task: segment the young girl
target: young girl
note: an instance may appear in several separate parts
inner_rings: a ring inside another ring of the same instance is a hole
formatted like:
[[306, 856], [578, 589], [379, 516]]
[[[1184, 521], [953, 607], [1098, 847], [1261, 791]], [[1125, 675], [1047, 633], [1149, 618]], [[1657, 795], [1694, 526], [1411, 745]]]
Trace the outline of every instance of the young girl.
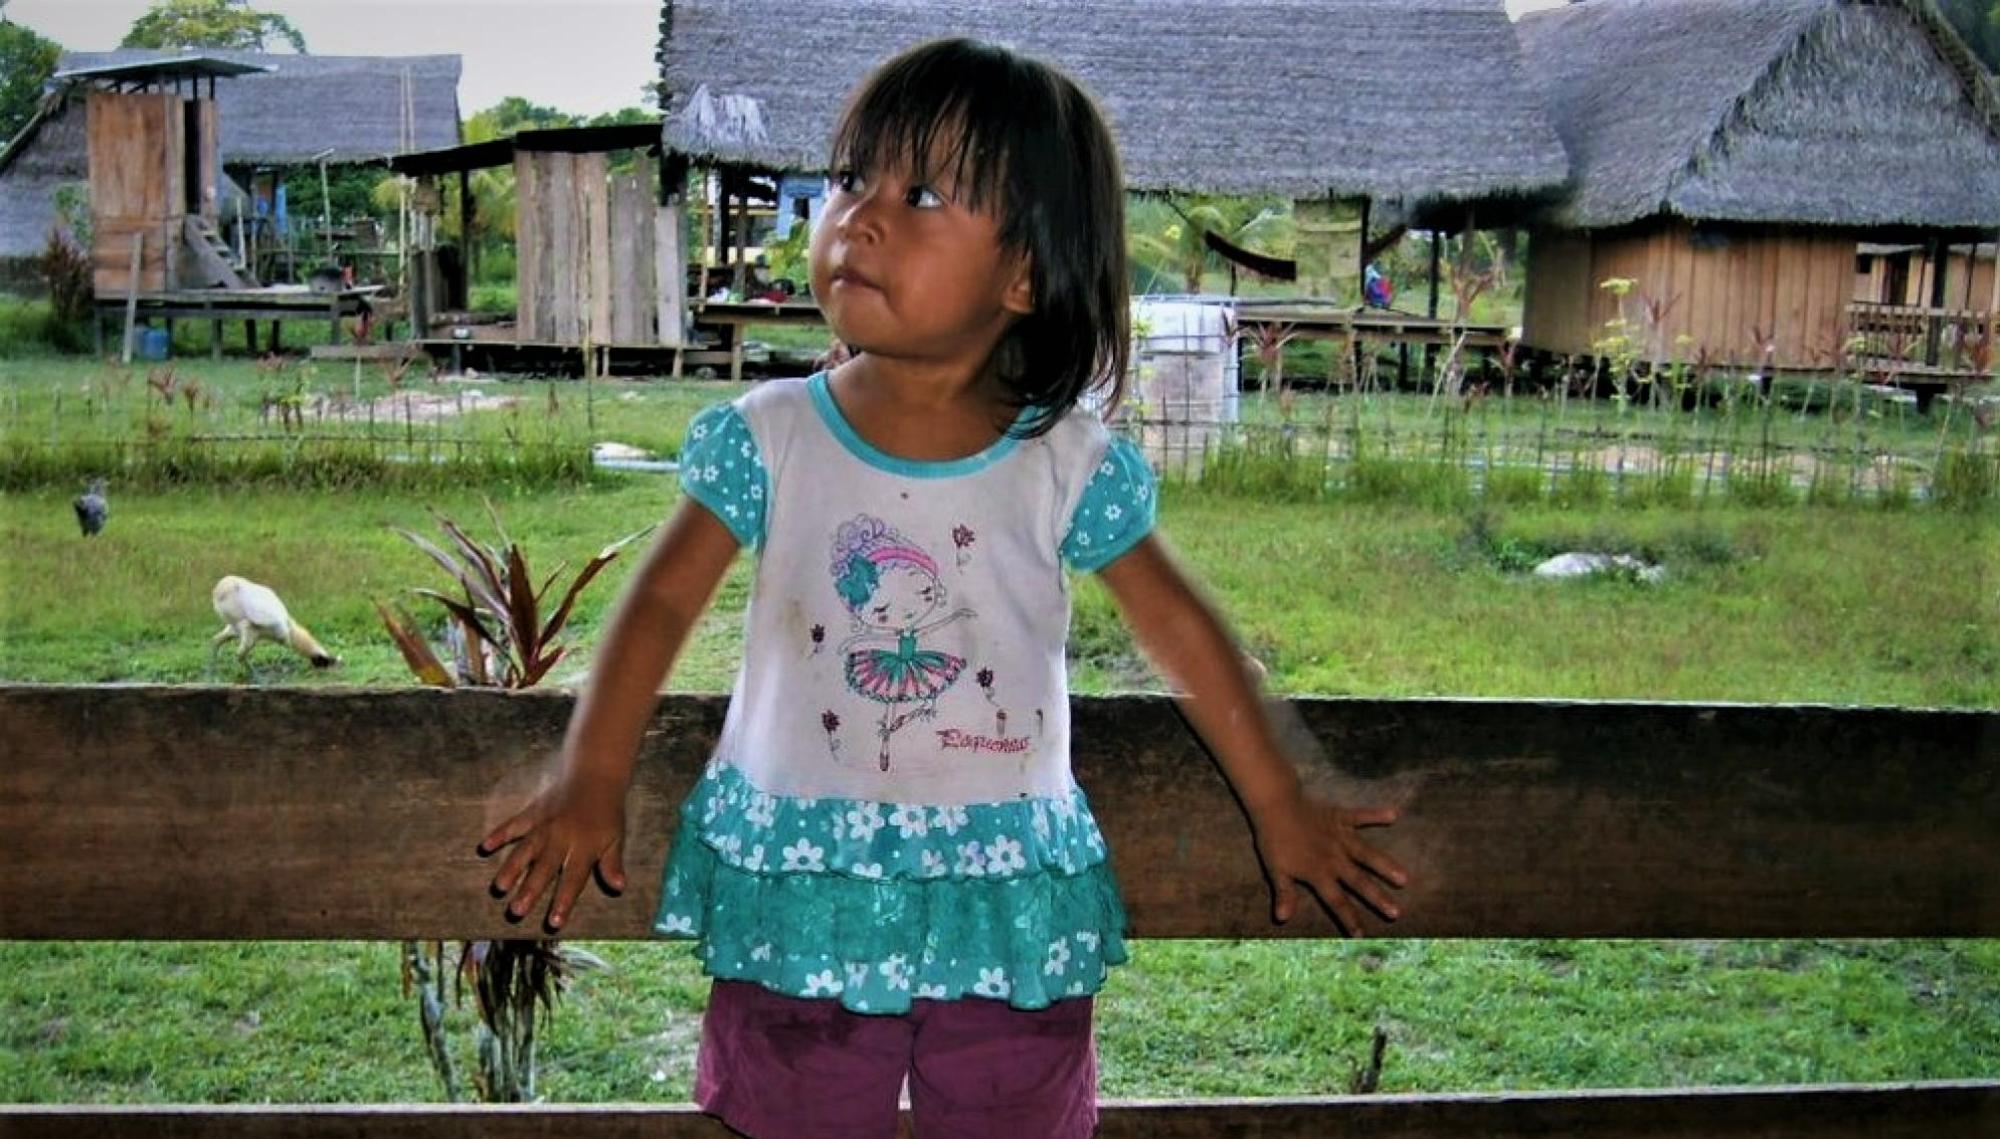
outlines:
[[716, 754], [682, 810], [655, 923], [661, 934], [693, 937], [713, 984], [698, 1062], [696, 1100], [756, 1139], [890, 1137], [906, 1080], [920, 1136], [1088, 1136], [1096, 1122], [1091, 996], [1125, 955], [1124, 915], [1098, 827], [1072, 775], [1064, 647], [1070, 613], [1065, 568], [1098, 573], [1220, 763], [1248, 812], [1282, 922], [1309, 888], [1349, 931], [1360, 931], [1360, 901], [1391, 919], [1405, 871], [1355, 833], [1394, 820], [1391, 809], [1342, 810], [1308, 797], [1278, 748], [1235, 646], [1152, 533], [1155, 485], [1142, 457], [1078, 403], [1093, 392], [1115, 405], [1125, 370], [1129, 321], [1121, 177], [1109, 132], [1089, 98], [1059, 72], [1001, 49], [954, 39], [920, 46], [880, 67], [849, 101], [833, 140], [834, 187], [811, 246], [812, 290], [851, 359], [807, 380], [770, 382], [695, 418], [683, 452], [681, 505], [621, 600], [567, 734], [559, 779], [523, 811], [484, 837], [482, 853], [514, 844], [493, 882], [517, 919], [549, 899], [548, 928], [559, 931], [594, 869], [609, 892], [623, 890], [623, 803], [636, 750], [670, 664], [740, 547], [757, 555], [744, 656]]

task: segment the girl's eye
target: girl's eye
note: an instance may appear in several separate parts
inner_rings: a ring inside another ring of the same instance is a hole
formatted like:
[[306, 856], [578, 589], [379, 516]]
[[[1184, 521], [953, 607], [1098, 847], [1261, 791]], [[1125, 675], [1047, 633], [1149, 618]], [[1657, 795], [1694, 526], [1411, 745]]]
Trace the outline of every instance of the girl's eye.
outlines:
[[858, 173], [851, 169], [844, 168], [834, 172], [833, 181], [836, 189], [842, 192], [850, 193], [857, 192], [861, 184], [861, 179]]
[[873, 607], [872, 611], [875, 616], [879, 618], [886, 617], [888, 614], [889, 608], [886, 604]]
[[925, 209], [942, 208], [946, 203], [946, 199], [931, 187], [919, 184], [911, 186], [906, 193], [905, 198], [907, 204], [913, 207]]

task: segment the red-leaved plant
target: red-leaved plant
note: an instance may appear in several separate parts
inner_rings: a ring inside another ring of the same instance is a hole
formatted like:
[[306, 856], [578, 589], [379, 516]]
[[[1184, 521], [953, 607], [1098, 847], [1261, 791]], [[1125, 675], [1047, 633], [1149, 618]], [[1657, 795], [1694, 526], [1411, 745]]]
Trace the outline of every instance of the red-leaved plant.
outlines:
[[[458, 596], [427, 587], [411, 590], [440, 604], [449, 616], [444, 639], [449, 668], [408, 611], [376, 601], [376, 609], [412, 672], [423, 684], [449, 688], [465, 686], [525, 689], [540, 683], [567, 654], [560, 638], [580, 594], [623, 549], [652, 528], [639, 530], [603, 548], [575, 575], [553, 611], [544, 616], [544, 605], [567, 566], [561, 565], [537, 585], [521, 547], [508, 536], [490, 502], [487, 506], [501, 544], [493, 547], [478, 542], [450, 519], [434, 512], [449, 549], [401, 527], [395, 531], [432, 558], [458, 584]], [[402, 971], [404, 994], [417, 995], [428, 1054], [450, 1100], [462, 1098], [445, 1038], [446, 976], [456, 976], [452, 1001], [462, 1007], [465, 985], [472, 985], [478, 1014], [475, 1036], [478, 1065], [473, 1079], [477, 1100], [484, 1102], [525, 1102], [534, 1100], [536, 1023], [539, 1008], [552, 1014], [556, 1000], [578, 971], [604, 967], [599, 957], [548, 938], [460, 941], [454, 968], [444, 942], [405, 942]]]

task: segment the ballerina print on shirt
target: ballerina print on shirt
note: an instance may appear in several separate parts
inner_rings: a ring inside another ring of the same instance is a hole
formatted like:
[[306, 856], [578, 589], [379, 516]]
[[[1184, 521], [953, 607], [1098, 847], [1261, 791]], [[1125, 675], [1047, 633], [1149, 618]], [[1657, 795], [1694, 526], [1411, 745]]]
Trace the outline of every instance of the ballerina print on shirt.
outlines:
[[838, 646], [844, 657], [844, 676], [851, 691], [885, 706], [877, 726], [880, 770], [889, 771], [891, 738], [912, 720], [935, 718], [937, 696], [953, 684], [965, 667], [964, 659], [941, 651], [920, 648], [919, 636], [976, 614], [966, 607], [945, 612], [949, 598], [935, 559], [901, 533], [875, 517], [861, 515], [837, 528], [830, 567], [836, 591], [851, 616], [854, 633]]

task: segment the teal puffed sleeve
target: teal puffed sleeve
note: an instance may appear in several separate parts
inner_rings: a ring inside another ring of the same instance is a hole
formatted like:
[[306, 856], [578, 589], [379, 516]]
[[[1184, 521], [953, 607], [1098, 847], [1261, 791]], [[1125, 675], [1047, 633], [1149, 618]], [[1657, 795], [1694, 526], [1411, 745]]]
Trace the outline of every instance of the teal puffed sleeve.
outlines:
[[1139, 448], [1126, 438], [1115, 436], [1088, 483], [1072, 516], [1069, 530], [1060, 547], [1061, 556], [1074, 569], [1093, 573], [1127, 552], [1152, 530], [1156, 516], [1157, 497], [1155, 477]]
[[718, 404], [700, 411], [690, 423], [680, 455], [680, 480], [685, 492], [721, 520], [744, 547], [760, 547], [764, 537], [765, 508], [768, 500], [768, 478], [755, 440], [746, 421], [732, 404]]

